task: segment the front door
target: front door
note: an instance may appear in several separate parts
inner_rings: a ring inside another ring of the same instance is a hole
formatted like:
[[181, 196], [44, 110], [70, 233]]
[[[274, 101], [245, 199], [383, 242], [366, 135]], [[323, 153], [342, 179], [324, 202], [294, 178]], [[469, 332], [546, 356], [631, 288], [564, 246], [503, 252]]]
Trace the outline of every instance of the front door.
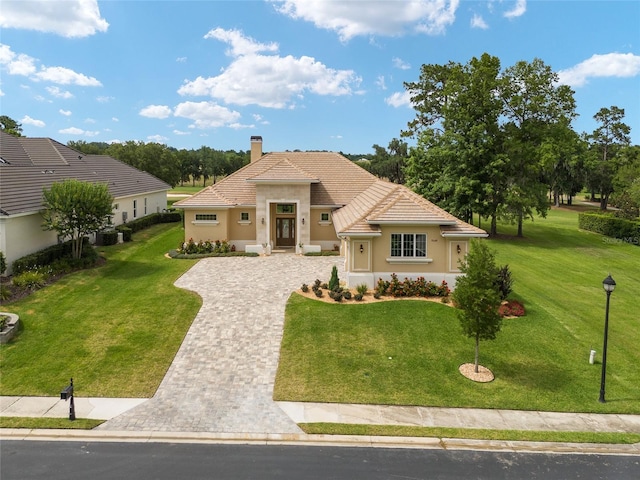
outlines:
[[295, 218], [276, 218], [276, 247], [291, 247], [295, 246]]

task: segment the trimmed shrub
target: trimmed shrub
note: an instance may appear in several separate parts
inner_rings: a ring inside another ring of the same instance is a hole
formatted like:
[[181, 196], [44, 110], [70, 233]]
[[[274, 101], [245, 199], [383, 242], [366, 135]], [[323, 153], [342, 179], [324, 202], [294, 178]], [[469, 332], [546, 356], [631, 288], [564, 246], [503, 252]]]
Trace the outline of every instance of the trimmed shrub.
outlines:
[[332, 269], [331, 276], [328, 286], [330, 290], [335, 290], [339, 285], [339, 279], [338, 274], [337, 267], [334, 265]]
[[[67, 258], [71, 259], [72, 255], [72, 249], [71, 240], [63, 243], [54, 245], [37, 252], [25, 256], [18, 259], [13, 262], [13, 274], [17, 275], [23, 272], [35, 270], [39, 267], [50, 265], [60, 258]], [[97, 253], [93, 247], [89, 242], [89, 238], [85, 237], [83, 242], [82, 259], [87, 259], [93, 264], [97, 258]]]
[[2, 275], [6, 270], [6, 258], [3, 252], [1, 250], [0, 253], [0, 275]]
[[362, 301], [363, 299], [363, 294], [359, 293], [358, 293], [354, 295], [354, 299], [357, 301]]
[[[579, 228], [601, 234], [610, 237], [624, 239], [634, 238], [636, 239], [640, 238], [640, 222], [633, 221], [617, 217], [610, 215], [594, 213], [582, 213], [578, 215], [579, 223]], [[636, 241], [635, 244], [640, 243]]]
[[125, 225], [121, 225], [117, 227], [116, 226], [116, 230], [121, 233], [123, 233], [123, 240], [124, 242], [128, 242], [132, 240], [132, 233], [133, 233], [132, 229]]
[[98, 232], [96, 235], [96, 245], [102, 246], [106, 246], [113, 245], [117, 244], [118, 236], [118, 231], [114, 230], [110, 230], [108, 231]]
[[368, 289], [368, 288], [367, 284], [360, 284], [356, 286], [356, 291], [363, 296], [367, 293]]
[[342, 296], [343, 296], [345, 300], [350, 300], [352, 297], [352, 293], [348, 290], [346, 290], [342, 292]]
[[513, 281], [508, 265], [504, 265], [498, 269], [496, 284], [500, 293], [501, 300], [505, 300], [512, 291]]
[[26, 271], [14, 276], [12, 282], [16, 287], [21, 288], [25, 288], [33, 290], [43, 287], [46, 283], [48, 275], [39, 271], [36, 270], [32, 271]]
[[309, 291], [309, 288], [307, 284], [302, 284], [301, 291], [305, 293]]

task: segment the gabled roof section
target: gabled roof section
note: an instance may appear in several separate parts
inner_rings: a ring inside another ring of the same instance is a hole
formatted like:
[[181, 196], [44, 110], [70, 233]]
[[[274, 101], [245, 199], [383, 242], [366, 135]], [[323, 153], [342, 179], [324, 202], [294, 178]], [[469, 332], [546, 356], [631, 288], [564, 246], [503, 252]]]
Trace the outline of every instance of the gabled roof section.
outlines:
[[72, 178], [83, 181], [107, 184], [110, 192], [115, 198], [169, 190], [171, 186], [157, 178], [106, 155], [85, 155], [49, 138], [15, 137], [0, 131], [0, 157], [7, 163], [0, 163], [0, 209], [3, 215], [13, 215], [40, 211], [42, 207], [43, 188], [49, 188], [53, 183]]
[[342, 206], [348, 204], [352, 199], [377, 181], [376, 177], [338, 153], [332, 152], [275, 152], [264, 155], [259, 159], [243, 167], [216, 184], [205, 189], [193, 196], [175, 203], [175, 207], [194, 208], [204, 206], [255, 205], [256, 197], [256, 183], [309, 183], [311, 205]]
[[465, 223], [406, 187], [380, 180], [354, 198], [352, 202], [333, 213], [333, 219], [336, 230], [339, 236], [374, 236], [380, 234], [380, 225], [439, 225], [443, 236], [487, 236], [486, 232], [472, 225]]
[[308, 173], [292, 163], [288, 159], [284, 159], [260, 173], [251, 177], [247, 178], [246, 182], [257, 183], [279, 183], [283, 184], [292, 183], [318, 183], [319, 179]]

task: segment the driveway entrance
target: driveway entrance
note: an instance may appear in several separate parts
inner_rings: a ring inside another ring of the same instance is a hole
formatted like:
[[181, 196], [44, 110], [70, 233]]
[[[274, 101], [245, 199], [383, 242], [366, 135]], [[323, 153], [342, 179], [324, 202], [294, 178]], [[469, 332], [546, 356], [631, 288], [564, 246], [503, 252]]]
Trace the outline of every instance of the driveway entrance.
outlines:
[[290, 254], [277, 254], [265, 257], [232, 257], [203, 259], [176, 281], [176, 286], [197, 292], [204, 302], [155, 396], [141, 405], [101, 425], [100, 430], [171, 431], [235, 433], [301, 433], [300, 429], [277, 405], [272, 398], [283, 326], [285, 305], [292, 291], [300, 287], [302, 283], [312, 283], [315, 279], [328, 280], [333, 266], [343, 275], [343, 257], [307, 257]]

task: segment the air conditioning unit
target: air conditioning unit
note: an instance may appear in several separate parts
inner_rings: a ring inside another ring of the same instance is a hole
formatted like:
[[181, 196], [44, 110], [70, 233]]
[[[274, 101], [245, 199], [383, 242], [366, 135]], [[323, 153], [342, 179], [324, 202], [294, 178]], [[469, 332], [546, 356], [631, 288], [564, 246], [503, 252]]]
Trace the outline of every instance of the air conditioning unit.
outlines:
[[122, 220], [125, 224], [128, 218], [128, 213], [125, 211], [123, 211], [122, 214]]

